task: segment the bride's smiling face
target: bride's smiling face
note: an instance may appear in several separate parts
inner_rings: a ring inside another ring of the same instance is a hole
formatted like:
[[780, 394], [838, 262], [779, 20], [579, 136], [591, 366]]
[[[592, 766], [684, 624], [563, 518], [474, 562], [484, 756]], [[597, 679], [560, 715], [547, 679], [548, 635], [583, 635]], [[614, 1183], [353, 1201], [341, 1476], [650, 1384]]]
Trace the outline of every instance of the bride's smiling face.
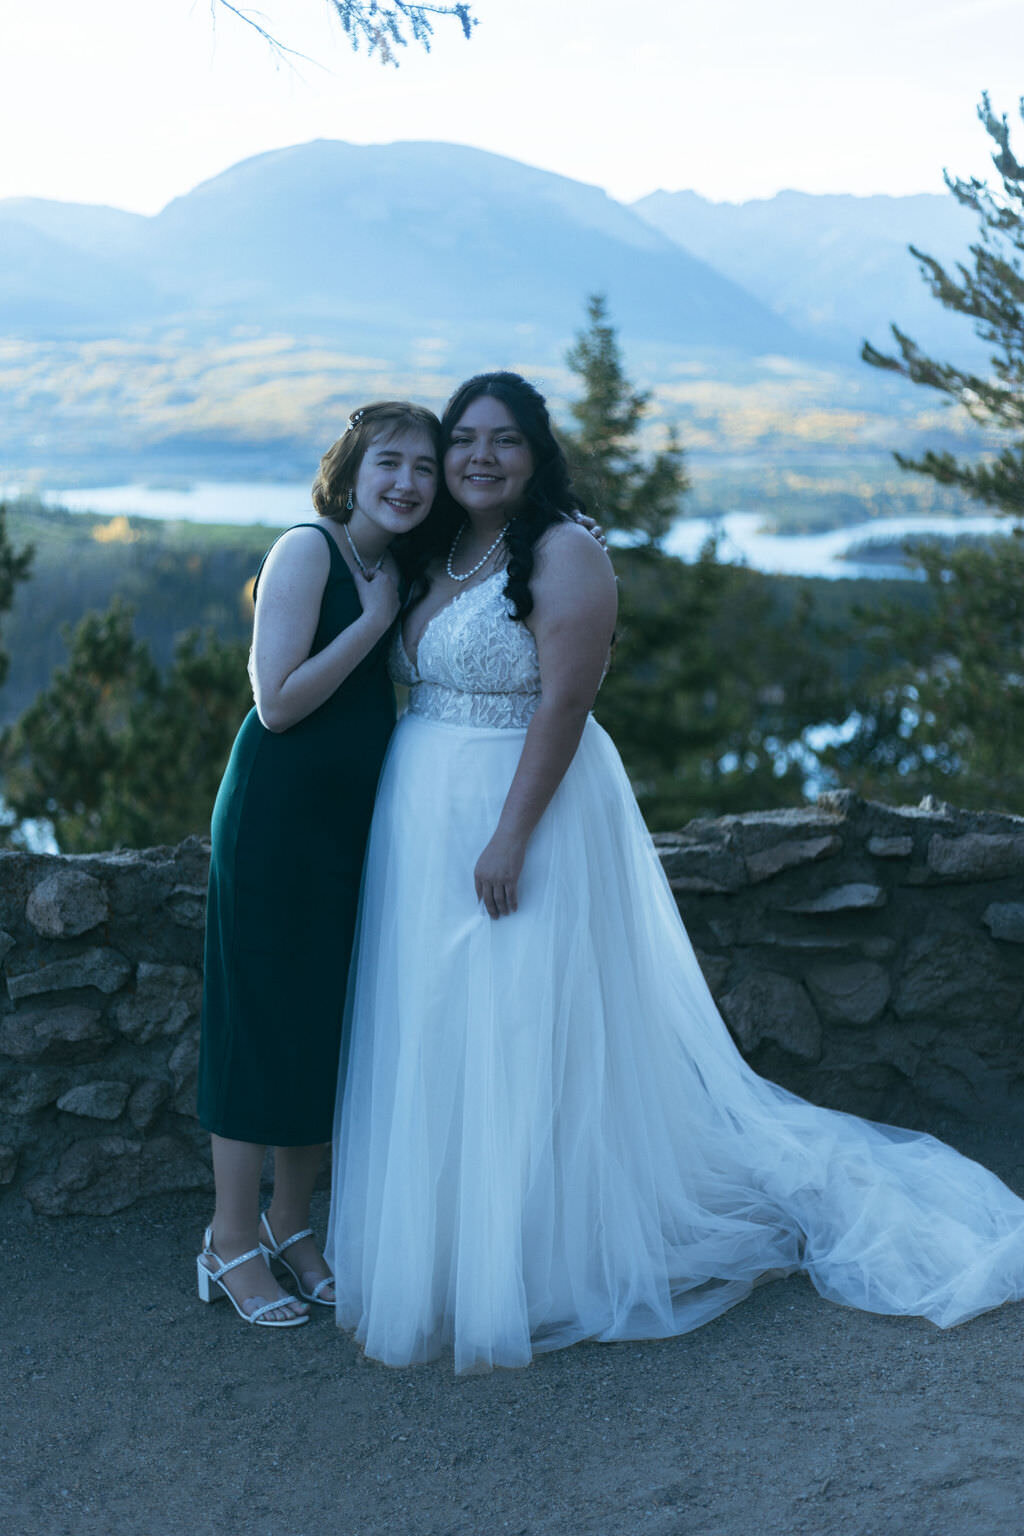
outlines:
[[449, 445], [444, 458], [445, 479], [449, 492], [470, 515], [506, 520], [513, 515], [521, 503], [535, 466], [534, 457], [525, 435], [507, 406], [493, 396], [481, 395], [470, 403], [452, 430]]

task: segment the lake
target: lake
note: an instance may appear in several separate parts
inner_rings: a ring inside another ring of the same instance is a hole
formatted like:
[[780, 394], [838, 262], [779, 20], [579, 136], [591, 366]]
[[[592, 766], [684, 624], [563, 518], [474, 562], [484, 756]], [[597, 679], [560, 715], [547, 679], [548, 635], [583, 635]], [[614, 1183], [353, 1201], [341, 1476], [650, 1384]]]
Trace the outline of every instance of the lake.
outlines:
[[[764, 572], [837, 578], [907, 576], [905, 566], [869, 559], [844, 559], [846, 551], [869, 540], [891, 545], [909, 536], [982, 534], [1008, 531], [1009, 521], [989, 513], [958, 517], [946, 515], [877, 519], [821, 533], [783, 535], [763, 531], [764, 514], [747, 510], [731, 512], [719, 518], [681, 519], [665, 542], [671, 553], [693, 560], [709, 536], [718, 536], [720, 560], [743, 562]], [[42, 500], [74, 510], [194, 521], [203, 523], [264, 524], [275, 529], [314, 517], [308, 483], [198, 482], [182, 487], [131, 485], [47, 491]]]

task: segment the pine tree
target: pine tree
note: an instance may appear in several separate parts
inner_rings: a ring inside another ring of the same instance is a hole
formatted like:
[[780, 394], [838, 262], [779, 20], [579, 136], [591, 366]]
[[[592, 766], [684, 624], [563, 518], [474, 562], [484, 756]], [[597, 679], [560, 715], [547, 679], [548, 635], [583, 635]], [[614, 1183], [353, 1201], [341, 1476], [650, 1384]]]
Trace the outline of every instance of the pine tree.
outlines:
[[[25, 546], [19, 550], [15, 549], [9, 536], [7, 522], [8, 513], [6, 504], [0, 503], [0, 614], [9, 612], [13, 604], [17, 586], [28, 578], [34, 553], [32, 546]], [[10, 664], [8, 654], [0, 647], [0, 685], [6, 679]]]
[[607, 530], [639, 534], [646, 542], [658, 546], [679, 515], [681, 501], [689, 486], [682, 450], [673, 429], [667, 446], [645, 463], [637, 443], [637, 434], [650, 402], [649, 392], [637, 390], [626, 377], [614, 327], [609, 322], [605, 296], [596, 293], [587, 300], [588, 327], [578, 335], [565, 360], [582, 381], [584, 393], [569, 406], [578, 428], [562, 435], [576, 487], [590, 512]]
[[696, 562], [686, 563], [666, 553], [660, 543], [678, 517], [688, 484], [682, 450], [675, 437], [649, 460], [642, 456], [637, 437], [651, 397], [628, 380], [604, 298], [593, 294], [587, 304], [588, 326], [577, 338], [566, 359], [583, 384], [582, 396], [570, 406], [577, 430], [562, 434], [576, 486], [589, 510], [609, 531], [632, 535], [631, 546], [613, 550], [620, 594], [618, 634], [611, 668], [596, 705], [597, 716], [616, 738], [647, 821], [655, 829], [674, 827], [696, 814], [801, 803], [805, 778], [800, 734], [808, 725], [843, 716], [823, 627], [809, 599], [798, 598], [786, 612], [792, 590], [759, 573], [719, 562], [711, 544]]
[[854, 712], [859, 725], [852, 738], [829, 749], [824, 756], [843, 783], [865, 795], [906, 801], [931, 793], [963, 805], [1024, 813], [1024, 784], [1019, 767], [1024, 756], [1024, 689], [1021, 676], [1024, 653], [1024, 534], [1015, 532], [995, 540], [944, 548], [938, 541], [922, 542], [914, 551], [927, 585], [914, 605], [889, 600], [861, 611], [854, 640], [864, 644], [874, 661], [859, 682]]
[[224, 644], [191, 630], [178, 642], [172, 666], [161, 675], [146, 643], [135, 638], [132, 609], [117, 598], [105, 613], [89, 613], [67, 637], [70, 655], [67, 665], [56, 669], [48, 686], [0, 740], [5, 799], [16, 820], [48, 819], [61, 851], [80, 852], [177, 842], [190, 833], [204, 832], [234, 734], [251, 703], [244, 644]]
[[996, 116], [986, 93], [977, 112], [995, 147], [992, 159], [1000, 181], [995, 188], [980, 179], [944, 178], [956, 201], [979, 216], [980, 238], [970, 249], [971, 265], [959, 264], [955, 273], [915, 247], [910, 248], [936, 298], [945, 307], [972, 319], [977, 336], [992, 347], [991, 372], [985, 375], [931, 359], [895, 324], [891, 327], [900, 355], [884, 355], [866, 342], [861, 355], [870, 365], [898, 373], [917, 384], [933, 388], [962, 405], [977, 423], [1011, 435], [1014, 439], [993, 461], [963, 462], [948, 452], [927, 452], [919, 459], [895, 455], [903, 468], [929, 475], [943, 485], [955, 486], [999, 511], [1018, 516], [1024, 514], [1024, 282], [1024, 168], [1012, 151], [1007, 117]]

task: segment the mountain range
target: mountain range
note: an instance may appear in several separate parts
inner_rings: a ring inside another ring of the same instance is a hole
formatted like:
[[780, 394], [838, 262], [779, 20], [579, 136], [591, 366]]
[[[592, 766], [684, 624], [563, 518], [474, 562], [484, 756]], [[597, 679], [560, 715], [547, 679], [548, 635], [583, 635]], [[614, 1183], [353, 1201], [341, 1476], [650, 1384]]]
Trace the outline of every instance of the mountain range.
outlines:
[[887, 344], [890, 320], [933, 350], [975, 348], [973, 333], [962, 318], [948, 313], [936, 302], [907, 246], [912, 245], [948, 264], [963, 260], [976, 233], [976, 220], [951, 195], [859, 196], [782, 191], [772, 198], [735, 204], [712, 202], [691, 191], [657, 191], [631, 205], [650, 224], [747, 290], [799, 330], [850, 351], [864, 338]]
[[441, 337], [458, 351], [506, 342], [506, 351], [556, 357], [578, 323], [585, 294], [603, 290], [625, 341], [683, 356], [779, 354], [805, 360], [855, 360], [855, 344], [866, 333], [878, 338], [894, 317], [928, 343], [951, 336], [951, 322], [930, 298], [905, 247], [912, 240], [946, 258], [966, 250], [970, 221], [949, 197], [859, 198], [783, 193], [772, 199], [735, 205], [713, 203], [690, 192], [657, 192], [627, 207], [599, 189], [486, 152], [452, 144], [416, 142], [367, 147], [320, 140], [255, 156], [206, 181], [150, 218], [110, 208], [23, 198], [0, 201], [0, 333], [18, 337], [112, 336], [141, 327], [183, 327], [190, 336], [226, 335], [238, 325], [349, 340], [385, 359], [398, 357], [414, 338]]
[[[854, 198], [792, 193], [738, 205], [713, 203], [690, 192], [657, 192], [628, 207], [597, 188], [479, 150], [437, 142], [363, 146], [318, 140], [246, 159], [148, 217], [112, 208], [25, 198], [0, 201], [0, 486], [102, 484], [139, 478], [302, 479], [355, 404], [394, 393], [440, 406], [460, 377], [485, 367], [516, 366], [541, 382], [562, 422], [579, 385], [565, 365], [566, 347], [583, 322], [587, 294], [605, 292], [631, 379], [654, 392], [643, 443], [652, 448], [667, 425], [676, 426], [697, 472], [701, 456], [753, 476], [763, 501], [763, 465], [785, 461], [797, 475], [818, 474], [823, 489], [792, 482], [778, 488], [792, 519], [803, 499], [867, 495], [858, 477], [868, 458], [887, 469], [892, 448], [961, 447], [965, 425], [919, 390], [859, 363], [862, 337], [886, 345], [891, 318], [939, 356], [973, 362], [978, 350], [969, 328], [933, 301], [904, 247], [911, 241], [949, 261], [966, 252], [973, 230], [952, 197]], [[727, 492], [736, 506], [750, 499], [745, 483]]]
[[127, 323], [185, 324], [192, 333], [212, 334], [240, 324], [370, 340], [384, 357], [411, 337], [440, 334], [478, 343], [509, 332], [541, 346], [571, 330], [587, 292], [605, 291], [618, 322], [640, 340], [700, 350], [807, 353], [815, 348], [757, 299], [600, 190], [477, 150], [446, 144], [414, 143], [364, 147], [317, 141], [247, 159], [146, 218], [103, 209], [25, 199], [0, 202], [0, 330], [38, 336], [48, 328], [101, 334]]

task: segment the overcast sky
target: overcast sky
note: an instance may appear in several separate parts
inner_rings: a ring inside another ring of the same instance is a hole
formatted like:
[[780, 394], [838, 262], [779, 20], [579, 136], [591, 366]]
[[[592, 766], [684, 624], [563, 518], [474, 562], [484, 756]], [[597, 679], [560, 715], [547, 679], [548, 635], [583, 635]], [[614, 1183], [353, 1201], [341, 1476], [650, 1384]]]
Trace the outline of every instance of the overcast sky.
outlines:
[[149, 212], [248, 155], [322, 136], [363, 143], [425, 138], [470, 144], [602, 186], [625, 201], [659, 188], [693, 188], [713, 199], [738, 201], [792, 187], [813, 192], [896, 193], [942, 190], [941, 169], [986, 175], [991, 167], [974, 107], [986, 87], [1001, 110], [1015, 114], [1024, 83], [1024, 0], [475, 0], [479, 26], [468, 44], [454, 22], [439, 20], [432, 55], [408, 48], [397, 71], [353, 54], [324, 0], [257, 0], [260, 16], [279, 37], [318, 62], [283, 68], [247, 26], [210, 0], [0, 0], [0, 197], [24, 195], [97, 202]]

